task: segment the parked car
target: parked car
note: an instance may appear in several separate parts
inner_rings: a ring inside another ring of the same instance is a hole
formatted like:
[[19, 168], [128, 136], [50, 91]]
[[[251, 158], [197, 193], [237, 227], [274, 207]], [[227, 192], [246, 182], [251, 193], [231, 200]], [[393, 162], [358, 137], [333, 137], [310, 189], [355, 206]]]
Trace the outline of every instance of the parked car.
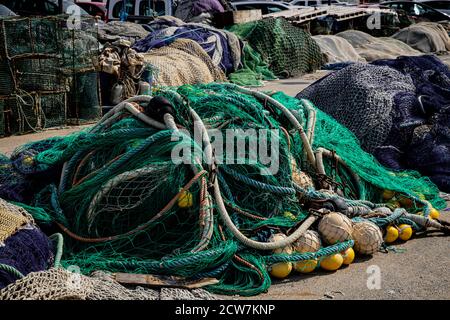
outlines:
[[266, 14], [274, 13], [286, 10], [290, 10], [292, 9], [299, 8], [299, 6], [294, 6], [289, 3], [281, 1], [276, 1], [264, 0], [266, 1], [260, 0], [262, 1], [241, 1], [231, 2], [232, 8], [236, 10], [244, 10], [261, 9], [263, 15]]
[[0, 4], [0, 16], [16, 16], [16, 14], [8, 8], [5, 6]]
[[85, 2], [77, 1], [76, 4], [88, 13], [93, 16], [99, 16], [101, 20], [106, 21], [107, 19], [107, 14], [106, 3], [100, 2]]
[[388, 7], [397, 11], [406, 13], [406, 15], [414, 20], [421, 21], [429, 21], [436, 22], [450, 20], [450, 15], [446, 14], [435, 9], [423, 3], [418, 2], [414, 1], [391, 1], [387, 2], [382, 2], [380, 5]]
[[[62, 0], [62, 9], [59, 5], [59, 0], [0, 0], [0, 3], [16, 13], [17, 15], [24, 16], [40, 16], [55, 15], [63, 13], [72, 13], [71, 9], [75, 6], [77, 6], [73, 1], [69, 0]], [[81, 15], [90, 15], [86, 11], [79, 7]]]
[[[168, 15], [172, 15], [172, 1], [168, 0], [127, 0], [126, 5], [125, 12], [128, 20], [147, 20], [153, 16]], [[107, 10], [107, 20], [117, 20], [121, 19], [121, 14], [123, 7], [123, 0], [107, 0], [106, 6]]]
[[450, 0], [442, 1], [444, 0], [420, 0], [420, 3], [422, 3], [440, 12], [445, 14], [450, 15]]

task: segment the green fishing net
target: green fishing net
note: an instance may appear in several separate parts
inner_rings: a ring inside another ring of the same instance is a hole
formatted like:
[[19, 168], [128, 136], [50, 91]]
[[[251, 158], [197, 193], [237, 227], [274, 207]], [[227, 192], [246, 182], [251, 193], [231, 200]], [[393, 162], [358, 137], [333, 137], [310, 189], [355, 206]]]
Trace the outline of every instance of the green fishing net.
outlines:
[[[272, 234], [282, 232], [288, 234], [307, 218], [308, 212], [299, 193], [312, 198], [321, 192], [307, 187], [301, 192], [294, 185], [294, 173], [299, 169], [310, 175], [317, 186], [320, 179], [306, 157], [304, 143], [298, 131], [274, 103], [280, 103], [294, 114], [304, 128], [314, 127], [312, 149], [322, 147], [333, 151], [344, 160], [348, 168], [341, 167], [332, 156], [323, 161], [330, 184], [335, 184], [350, 205], [362, 200], [380, 203], [382, 190], [389, 189], [416, 198], [422, 195], [438, 209], [444, 205], [435, 186], [427, 179], [412, 172], [394, 173], [379, 165], [373, 157], [362, 150], [353, 134], [307, 101], [301, 101], [281, 93], [271, 95], [275, 102], [264, 96], [249, 93], [234, 84], [212, 84], [160, 89], [156, 94], [166, 98], [173, 106], [173, 116], [179, 130], [154, 128], [137, 119], [124, 109], [116, 112], [110, 121], [103, 121], [93, 128], [51, 142], [52, 146], [34, 156], [34, 165], [42, 170], [63, 166], [61, 179], [38, 192], [32, 205], [26, 207], [40, 225], [58, 224], [65, 234], [65, 248], [62, 263], [64, 267], [76, 266], [87, 274], [95, 270], [118, 272], [175, 275], [193, 279], [212, 277], [219, 279], [219, 283], [209, 286], [207, 290], [227, 294], [253, 295], [266, 291], [271, 283], [266, 266], [278, 261], [297, 261], [314, 258], [341, 251], [352, 245], [350, 241], [323, 248], [317, 253], [286, 255], [253, 249], [239, 241], [218, 213], [218, 203], [212, 195], [212, 184], [217, 182], [231, 221], [248, 239], [266, 243]], [[222, 161], [215, 168], [202, 157], [196, 158], [197, 152], [202, 152], [202, 142], [195, 139], [193, 109], [210, 131], [226, 135], [227, 129], [254, 130], [270, 129], [274, 134], [245, 136], [246, 143], [265, 143], [269, 150], [279, 147], [273, 159], [279, 163], [278, 170], [268, 170], [269, 163], [249, 148], [214, 149], [213, 156]], [[173, 161], [173, 150], [183, 150], [187, 159], [200, 159], [199, 162], [177, 163]], [[311, 122], [312, 110], [316, 112], [315, 125]], [[352, 171], [359, 176], [359, 181], [352, 178]]]
[[230, 30], [235, 33], [243, 40], [247, 42], [260, 56], [263, 62], [269, 66], [270, 71], [277, 76], [285, 78], [293, 76], [297, 76], [312, 72], [320, 68], [323, 63], [320, 48], [308, 32], [303, 29], [293, 25], [283, 18], [269, 18], [243, 24], [234, 25]]

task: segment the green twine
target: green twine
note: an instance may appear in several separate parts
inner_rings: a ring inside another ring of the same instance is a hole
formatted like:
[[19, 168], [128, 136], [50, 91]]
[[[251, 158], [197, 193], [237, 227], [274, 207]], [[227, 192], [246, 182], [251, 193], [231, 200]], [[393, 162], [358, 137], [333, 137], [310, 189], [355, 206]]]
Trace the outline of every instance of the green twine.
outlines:
[[7, 272], [11, 274], [17, 278], [20, 279], [24, 278], [24, 276], [20, 271], [13, 267], [9, 265], [5, 264], [0, 264], [0, 270], [6, 271]]

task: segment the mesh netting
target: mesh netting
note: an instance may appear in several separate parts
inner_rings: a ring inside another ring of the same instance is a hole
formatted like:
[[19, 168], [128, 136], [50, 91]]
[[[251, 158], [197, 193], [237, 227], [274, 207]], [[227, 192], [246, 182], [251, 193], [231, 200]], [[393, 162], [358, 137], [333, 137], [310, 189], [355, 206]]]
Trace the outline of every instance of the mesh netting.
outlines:
[[94, 71], [90, 71], [88, 72], [79, 72], [74, 74], [72, 78], [71, 89], [68, 95], [68, 108], [67, 112], [70, 119], [81, 122], [91, 122], [99, 119], [102, 112], [99, 91], [99, 84], [98, 73]]
[[392, 36], [392, 38], [402, 41], [415, 49], [425, 53], [430, 53], [434, 52], [439, 53], [447, 53], [450, 49], [450, 39], [447, 31], [441, 24], [430, 22], [421, 22], [410, 26], [401, 30]]
[[369, 62], [380, 59], [394, 59], [399, 56], [405, 55], [406, 56], [416, 56], [421, 54], [421, 52], [414, 49], [402, 41], [393, 38], [385, 37], [378, 38], [357, 30], [349, 30], [336, 34], [336, 36], [346, 39], [354, 48], [358, 54]]
[[0, 242], [3, 246], [5, 240], [12, 235], [21, 227], [25, 224], [29, 223], [33, 221], [32, 217], [22, 208], [11, 204], [7, 202], [0, 198]]
[[393, 60], [379, 60], [370, 65], [357, 64], [349, 66], [328, 76], [302, 91], [296, 97], [310, 99], [322, 110], [333, 117], [352, 131], [360, 141], [364, 149], [376, 155], [381, 163], [396, 170], [407, 169], [416, 170], [432, 179], [442, 191], [449, 191], [450, 182], [449, 133], [449, 107], [450, 95], [448, 89], [450, 70], [434, 56], [423, 56], [421, 57], [403, 57]]
[[212, 60], [199, 44], [189, 39], [179, 39], [168, 45], [151, 51], [145, 54], [145, 61], [153, 66], [157, 71], [155, 84], [165, 86], [177, 86], [187, 84], [207, 83], [217, 81], [222, 81], [226, 80], [226, 76], [220, 68], [213, 64]]
[[9, 65], [3, 62], [0, 57], [0, 74], [2, 75], [0, 78], [0, 95], [7, 95], [14, 91], [14, 80], [12, 74], [12, 72]]
[[244, 24], [233, 26], [230, 30], [235, 33], [243, 40], [247, 41], [261, 56], [263, 61], [269, 65], [270, 70], [278, 76], [287, 77], [292, 76], [296, 76], [311, 72], [319, 68], [322, 64], [322, 57], [319, 46], [317, 44], [306, 31], [291, 24], [283, 18], [270, 18]]
[[58, 53], [58, 45], [57, 41], [58, 37], [58, 20], [52, 17], [40, 18], [29, 18], [7, 17], [1, 19], [2, 33], [2, 43], [3, 49], [9, 59], [13, 58], [24, 57], [32, 55], [52, 55], [56, 56]]
[[0, 22], [1, 33], [0, 50], [0, 71], [2, 75], [0, 82], [0, 92], [3, 111], [7, 112], [4, 119], [1, 133], [6, 135], [27, 132], [65, 124], [66, 118], [66, 103], [65, 92], [72, 91], [70, 102], [76, 118], [90, 121], [98, 119], [101, 115], [99, 102], [97, 76], [94, 71], [94, 60], [99, 54], [99, 44], [97, 40], [97, 25], [94, 19], [83, 17], [72, 27], [72, 20], [66, 15], [47, 17], [1, 17]]
[[[355, 208], [367, 213], [380, 206], [382, 189], [395, 190], [413, 199], [411, 211], [420, 210], [428, 203], [419, 199], [420, 194], [436, 208], [445, 206], [435, 186], [426, 179], [409, 172], [394, 173], [387, 170], [361, 149], [354, 134], [306, 101], [300, 101], [280, 93], [270, 96], [233, 85], [212, 83], [207, 85], [188, 85], [173, 89], [160, 89], [150, 105], [122, 104], [106, 115], [94, 128], [62, 138], [35, 142], [24, 146], [14, 153], [14, 157], [33, 149], [28, 166], [23, 165], [15, 167], [21, 172], [28, 170], [27, 181], [34, 180], [33, 175], [40, 174], [40, 181], [46, 184], [26, 208], [42, 226], [56, 225], [65, 233], [65, 250], [62, 266], [78, 266], [85, 275], [97, 270], [117, 272], [174, 275], [189, 279], [212, 277], [219, 279], [219, 283], [208, 286], [208, 290], [228, 294], [253, 295], [263, 292], [272, 284], [266, 266], [279, 262], [318, 259], [344, 250], [354, 244], [351, 240], [320, 248], [317, 252], [274, 254], [272, 250], [284, 245], [268, 242], [272, 234], [281, 232], [289, 235], [286, 241], [295, 241], [318, 217], [309, 214], [314, 208], [327, 206], [351, 216], [361, 214]], [[269, 150], [279, 147], [272, 160], [279, 164], [278, 170], [269, 170], [267, 162], [248, 147], [219, 152], [221, 143], [217, 144], [213, 154], [218, 166], [211, 167], [206, 158], [194, 156], [208, 142], [193, 139], [194, 128], [201, 124], [225, 134], [227, 129], [274, 129], [273, 135], [247, 135], [247, 142], [265, 143]], [[298, 169], [310, 176], [317, 188], [304, 189], [295, 183], [299, 175]], [[172, 153], [183, 146], [194, 153], [184, 153], [191, 164], [173, 162]], [[179, 130], [157, 110], [171, 114]], [[327, 186], [328, 192], [318, 190]], [[51, 170], [60, 173], [51, 176]]]
[[0, 101], [0, 137], [3, 137], [5, 133], [5, 121], [4, 106], [4, 102]]
[[49, 239], [38, 229], [34, 225], [34, 221], [30, 215], [22, 208], [8, 203], [0, 198], [0, 289], [13, 282], [22, 276], [31, 272], [45, 270], [51, 265], [53, 259], [53, 255]]
[[0, 120], [0, 134], [8, 135], [25, 133], [47, 128], [62, 126], [66, 124], [66, 93], [64, 92], [43, 92], [30, 94], [24, 93], [21, 95], [0, 98], [0, 109], [3, 111]]
[[37, 96], [38, 102], [44, 118], [43, 121], [42, 128], [50, 128], [54, 127], [63, 126], [66, 124], [66, 92], [53, 93], [42, 93]]
[[6, 97], [0, 97], [0, 104], [4, 114], [4, 134], [7, 135], [29, 132], [40, 128], [40, 115], [39, 109], [36, 104], [36, 100], [34, 96], [29, 94], [21, 95]]
[[324, 54], [328, 63], [353, 62], [365, 62], [365, 59], [360, 56], [349, 42], [344, 38], [332, 35], [316, 35], [312, 37], [316, 41], [320, 48], [322, 53]]
[[[30, 92], [37, 91], [60, 91], [65, 89], [65, 78], [62, 74], [60, 68], [60, 60], [55, 58], [45, 59], [30, 59], [21, 59], [13, 61], [14, 68], [16, 72], [16, 76], [17, 86], [23, 90]], [[12, 92], [8, 92], [9, 95]]]
[[363, 148], [369, 152], [373, 151], [384, 143], [392, 129], [392, 118], [394, 103], [394, 97], [400, 92], [407, 92], [414, 93], [415, 88], [411, 79], [397, 71], [387, 67], [380, 67], [363, 64], [354, 64], [338, 72], [329, 75], [302, 91], [297, 97], [309, 99], [323, 111], [328, 114], [355, 133]]
[[53, 268], [47, 271], [31, 273], [24, 278], [19, 280], [0, 291], [0, 300], [105, 300], [217, 300], [214, 296], [201, 289], [192, 290], [163, 288], [159, 290], [155, 290], [139, 287], [132, 289], [128, 289], [115, 281], [111, 275], [101, 272], [96, 272], [90, 277], [88, 277], [61, 269]]

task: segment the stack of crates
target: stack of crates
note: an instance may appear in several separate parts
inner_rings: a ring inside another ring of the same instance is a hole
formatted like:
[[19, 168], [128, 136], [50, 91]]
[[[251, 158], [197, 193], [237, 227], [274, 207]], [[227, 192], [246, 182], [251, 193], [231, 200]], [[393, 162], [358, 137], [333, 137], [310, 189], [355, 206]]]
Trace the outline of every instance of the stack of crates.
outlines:
[[[72, 30], [67, 28], [67, 16], [55, 17], [6, 17], [0, 20], [0, 71], [2, 75], [0, 82], [0, 136], [24, 133], [54, 127], [64, 126], [69, 122], [96, 121], [101, 115], [99, 92], [99, 87], [98, 83], [91, 82], [89, 88], [94, 94], [87, 95], [78, 91], [77, 82], [81, 74], [92, 73], [97, 77], [94, 67], [94, 61], [99, 51], [94, 21], [81, 21], [86, 29]], [[92, 116], [82, 119], [84, 109], [92, 110]], [[71, 97], [84, 94], [84, 101], [80, 101]], [[67, 116], [76, 118], [76, 121], [70, 120]]]

